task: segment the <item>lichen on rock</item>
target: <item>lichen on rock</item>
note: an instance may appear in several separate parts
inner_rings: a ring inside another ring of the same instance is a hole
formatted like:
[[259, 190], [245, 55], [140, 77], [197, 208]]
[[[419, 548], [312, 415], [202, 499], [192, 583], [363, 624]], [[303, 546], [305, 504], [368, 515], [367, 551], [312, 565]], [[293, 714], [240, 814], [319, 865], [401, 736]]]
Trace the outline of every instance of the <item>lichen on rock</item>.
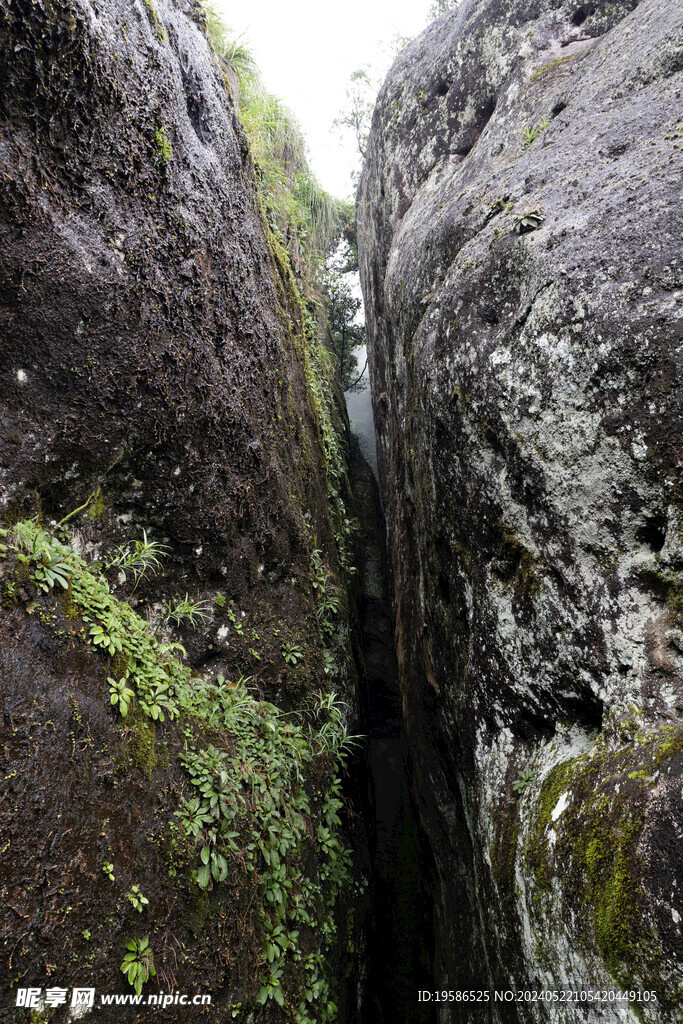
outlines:
[[[678, 598], [681, 567], [681, 414], [680, 255], [676, 222], [681, 166], [679, 8], [664, 0], [590, 5], [466, 2], [437, 20], [399, 55], [378, 97], [358, 199], [359, 254], [366, 309], [379, 465], [392, 565], [399, 667], [422, 818], [435, 860], [437, 972], [455, 988], [624, 987], [656, 990], [660, 1003], [555, 1008], [540, 1002], [518, 1010], [470, 1006], [468, 1020], [620, 1020], [678, 1020], [681, 1004], [681, 844], [679, 725], [683, 711], [683, 685]], [[521, 796], [511, 788], [525, 770], [536, 776]]]

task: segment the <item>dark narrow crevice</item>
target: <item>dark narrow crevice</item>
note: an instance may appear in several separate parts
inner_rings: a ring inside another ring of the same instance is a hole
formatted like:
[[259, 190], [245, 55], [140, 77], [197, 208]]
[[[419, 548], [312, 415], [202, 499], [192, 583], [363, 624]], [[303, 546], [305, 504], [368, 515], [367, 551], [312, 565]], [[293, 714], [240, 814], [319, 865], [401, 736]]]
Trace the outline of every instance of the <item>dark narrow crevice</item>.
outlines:
[[429, 1005], [418, 1001], [418, 990], [431, 987], [432, 965], [431, 904], [421, 863], [419, 832], [410, 793], [407, 749], [402, 722], [401, 703], [386, 574], [385, 535], [377, 484], [354, 438], [351, 468], [356, 510], [360, 525], [357, 559], [359, 581], [361, 677], [365, 681], [371, 814], [370, 835], [372, 871], [373, 920], [368, 943], [368, 993], [367, 1024], [433, 1024], [435, 1017]]

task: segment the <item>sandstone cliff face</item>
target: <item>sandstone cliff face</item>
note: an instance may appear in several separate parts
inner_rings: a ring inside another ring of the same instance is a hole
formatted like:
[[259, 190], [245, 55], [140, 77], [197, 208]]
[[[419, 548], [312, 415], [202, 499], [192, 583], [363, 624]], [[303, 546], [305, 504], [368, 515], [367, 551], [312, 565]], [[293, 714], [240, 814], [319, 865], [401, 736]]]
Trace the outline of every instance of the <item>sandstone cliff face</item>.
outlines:
[[[0, 1021], [32, 1020], [33, 1010], [14, 1006], [17, 987], [94, 985], [99, 993], [131, 992], [119, 969], [129, 940], [149, 935], [157, 968], [156, 988], [213, 994], [213, 1008], [183, 1010], [183, 1019], [306, 1020], [315, 990], [316, 1019], [332, 1020], [357, 1004], [356, 977], [344, 957], [363, 913], [357, 890], [345, 886], [359, 913], [349, 931], [335, 895], [350, 867], [340, 830], [335, 751], [309, 731], [312, 693], [331, 687], [355, 704], [353, 672], [349, 670], [344, 573], [348, 535], [343, 417], [325, 378], [324, 355], [286, 259], [259, 209], [254, 166], [230, 96], [229, 77], [208, 46], [199, 5], [188, 0], [0, 1], [0, 527], [0, 693], [3, 710], [0, 823], [3, 971]], [[144, 535], [163, 550], [159, 572], [137, 581], [105, 563], [107, 553]], [[25, 526], [23, 546], [7, 528], [36, 516], [46, 529], [79, 507], [69, 539]], [[183, 595], [202, 604], [202, 616], [163, 623], [163, 602]], [[228, 785], [204, 822], [191, 821], [187, 799]], [[145, 712], [143, 681], [161, 678], [165, 717]], [[110, 703], [110, 686], [125, 676], [134, 694], [126, 719]], [[69, 589], [37, 583], [46, 564], [61, 565]], [[109, 647], [92, 638], [106, 616], [119, 638]], [[135, 883], [149, 900], [144, 912], [135, 910], [128, 894]], [[121, 1020], [147, 1020], [149, 1011], [123, 1011]], [[295, 823], [289, 839], [274, 839], [280, 826]]]
[[359, 197], [358, 224], [381, 479], [392, 564], [399, 666], [422, 819], [435, 857], [437, 955], [434, 988], [628, 987], [657, 992], [657, 1006], [474, 1005], [442, 1008], [443, 1020], [677, 1020], [683, 998], [682, 811], [683, 689], [682, 572], [680, 236], [682, 12], [673, 2], [512, 3], [465, 3], [433, 24], [398, 57], [378, 98]]

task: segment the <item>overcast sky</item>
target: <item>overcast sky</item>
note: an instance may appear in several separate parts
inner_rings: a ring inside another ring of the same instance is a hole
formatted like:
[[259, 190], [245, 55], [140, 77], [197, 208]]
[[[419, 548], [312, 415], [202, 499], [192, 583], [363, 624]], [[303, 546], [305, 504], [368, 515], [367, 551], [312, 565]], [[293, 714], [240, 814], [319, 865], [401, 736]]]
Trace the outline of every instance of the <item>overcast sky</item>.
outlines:
[[345, 93], [351, 72], [365, 64], [371, 64], [383, 73], [390, 63], [391, 42], [398, 35], [413, 37], [426, 26], [431, 0], [343, 0], [328, 4], [319, 0], [252, 0], [248, 3], [236, 3], [232, 0], [214, 0], [227, 25], [238, 34], [243, 33], [261, 70], [266, 87], [286, 102], [301, 124], [308, 142], [311, 167], [325, 189], [340, 198], [351, 198], [350, 172], [354, 164], [354, 143], [350, 135], [342, 142], [332, 124], [345, 102]]

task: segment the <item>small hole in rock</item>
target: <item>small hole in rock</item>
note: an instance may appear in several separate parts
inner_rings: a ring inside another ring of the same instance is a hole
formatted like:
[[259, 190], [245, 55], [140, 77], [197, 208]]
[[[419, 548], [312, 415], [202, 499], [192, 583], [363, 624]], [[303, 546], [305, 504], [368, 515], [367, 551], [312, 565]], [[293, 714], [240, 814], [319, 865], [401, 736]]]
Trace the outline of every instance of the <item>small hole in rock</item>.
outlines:
[[594, 13], [594, 7], [586, 5], [579, 7], [572, 17], [571, 20], [575, 26], [579, 26], [585, 22], [588, 17]]
[[645, 544], [655, 553], [661, 551], [665, 542], [668, 523], [665, 515], [660, 513], [646, 518], [642, 526], [637, 530], [636, 537], [641, 543]]

